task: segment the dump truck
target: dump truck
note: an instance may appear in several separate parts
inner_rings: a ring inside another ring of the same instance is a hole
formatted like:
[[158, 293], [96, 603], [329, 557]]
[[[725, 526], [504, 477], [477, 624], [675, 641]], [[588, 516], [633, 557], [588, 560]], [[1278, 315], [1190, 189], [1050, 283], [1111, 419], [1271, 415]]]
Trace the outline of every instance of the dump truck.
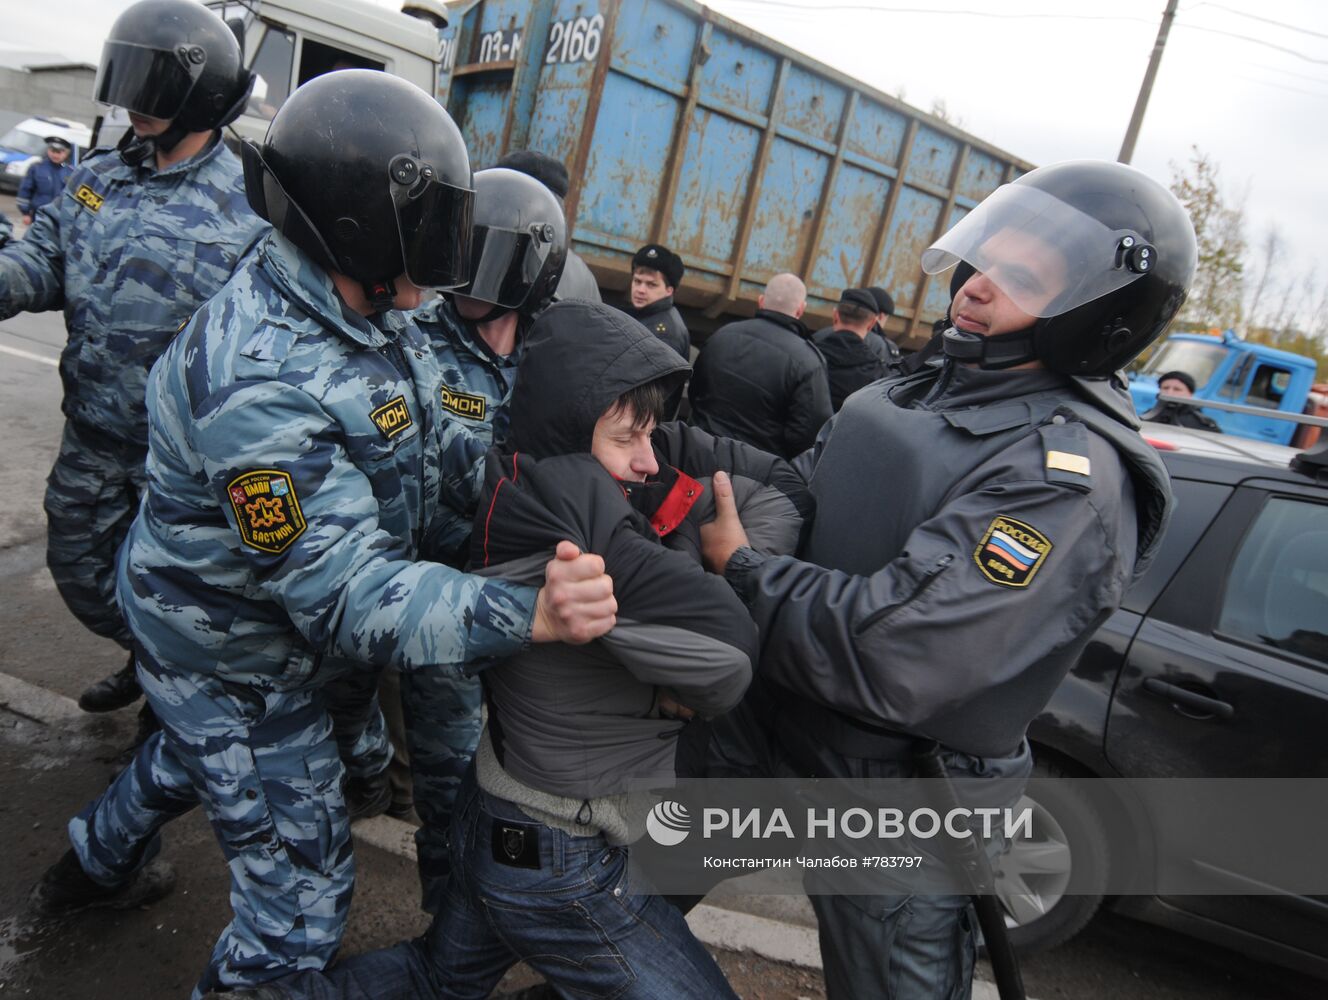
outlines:
[[1308, 447], [1318, 432], [1309, 425], [1286, 419], [1285, 415], [1307, 414], [1322, 417], [1322, 386], [1315, 384], [1317, 360], [1243, 339], [1229, 329], [1220, 333], [1174, 333], [1155, 350], [1139, 373], [1131, 378], [1130, 391], [1137, 410], [1143, 414], [1157, 402], [1159, 376], [1175, 369], [1189, 374], [1196, 382], [1195, 398], [1219, 404], [1203, 409], [1225, 433], [1285, 445]]
[[723, 321], [752, 314], [767, 279], [789, 270], [808, 282], [808, 322], [824, 324], [844, 287], [880, 285], [892, 294], [897, 310], [889, 331], [907, 347], [920, 347], [949, 304], [948, 275], [928, 277], [918, 267], [921, 251], [997, 187], [1032, 168], [1028, 162], [690, 0], [471, 0], [443, 5], [436, 0], [408, 0], [409, 15], [363, 0], [217, 0], [209, 5], [233, 24], [259, 82], [235, 131], [258, 139], [287, 93], [313, 75], [342, 65], [381, 68], [433, 91], [459, 124], [476, 170], [491, 165], [510, 149], [533, 148], [564, 160], [573, 181], [565, 205], [576, 251], [586, 260], [608, 297], [628, 287], [632, 252], [650, 241], [668, 245], [683, 257], [688, 271], [674, 299], [699, 337]]

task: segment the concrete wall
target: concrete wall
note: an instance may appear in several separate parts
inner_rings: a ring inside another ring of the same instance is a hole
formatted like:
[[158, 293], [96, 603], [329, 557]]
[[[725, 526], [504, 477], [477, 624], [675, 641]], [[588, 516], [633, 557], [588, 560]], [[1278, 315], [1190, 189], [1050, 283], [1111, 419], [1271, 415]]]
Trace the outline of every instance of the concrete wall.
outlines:
[[99, 111], [91, 98], [96, 70], [90, 67], [65, 67], [57, 69], [41, 69], [29, 71], [0, 68], [0, 111], [16, 117], [10, 123], [28, 117], [42, 115], [69, 119], [83, 124], [91, 128]]

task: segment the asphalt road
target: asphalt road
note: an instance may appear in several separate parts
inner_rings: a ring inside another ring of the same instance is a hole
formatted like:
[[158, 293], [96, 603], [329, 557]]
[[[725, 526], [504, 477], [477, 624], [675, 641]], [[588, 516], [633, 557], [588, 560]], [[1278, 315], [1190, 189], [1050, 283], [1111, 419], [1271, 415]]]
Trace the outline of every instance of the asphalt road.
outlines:
[[[116, 774], [113, 756], [133, 728], [129, 713], [52, 727], [0, 709], [0, 842], [6, 846], [6, 864], [0, 868], [0, 1000], [11, 996], [160, 999], [185, 997], [228, 914], [225, 870], [209, 828], [197, 812], [173, 824], [166, 832], [164, 854], [182, 873], [176, 894], [149, 909], [124, 913], [87, 913], [58, 926], [34, 922], [24, 915], [25, 895], [42, 870], [64, 852], [64, 824]], [[122, 663], [119, 648], [82, 630], [64, 608], [44, 567], [45, 526], [41, 506], [44, 479], [58, 447], [61, 426], [59, 381], [54, 363], [65, 338], [60, 313], [25, 314], [0, 322], [0, 672], [69, 697]], [[1293, 1000], [1328, 996], [1326, 985], [1163, 930], [1106, 914], [1067, 946], [1025, 963], [1029, 997], [1110, 998], [1120, 1000]], [[413, 862], [361, 843], [356, 849], [359, 879], [344, 951], [352, 953], [416, 935], [426, 923], [417, 909]], [[779, 1000], [821, 996], [818, 976], [743, 956], [725, 955], [721, 960], [744, 996]], [[805, 920], [806, 908], [754, 900], [741, 907], [791, 920]], [[0, 208], [15, 219], [12, 199], [0, 196]]]

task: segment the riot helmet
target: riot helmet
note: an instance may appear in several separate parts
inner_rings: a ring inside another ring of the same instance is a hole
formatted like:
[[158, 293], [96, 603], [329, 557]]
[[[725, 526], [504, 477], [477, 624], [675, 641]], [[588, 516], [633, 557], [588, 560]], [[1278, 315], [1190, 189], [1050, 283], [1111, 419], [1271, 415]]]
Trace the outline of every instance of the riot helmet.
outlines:
[[262, 145], [246, 140], [242, 147], [247, 196], [255, 212], [324, 267], [360, 281], [377, 310], [388, 308], [395, 293], [391, 282], [402, 274], [419, 287], [446, 289], [463, 285], [468, 278], [473, 192], [469, 159], [461, 134], [445, 110], [423, 90], [403, 80], [375, 70], [344, 70], [318, 76], [297, 89], [275, 114]]
[[1161, 335], [1184, 301], [1197, 264], [1196, 237], [1185, 210], [1170, 192], [1136, 168], [1106, 161], [1070, 161], [1039, 168], [996, 190], [923, 253], [922, 268], [931, 275], [959, 265], [951, 285], [952, 297], [975, 271], [986, 275], [1019, 309], [1036, 320], [1028, 329], [986, 337], [949, 327], [945, 334], [946, 354], [994, 369], [1039, 359], [1048, 370], [1079, 376], [1106, 376], [1121, 368]]
[[493, 305], [503, 311], [518, 310], [532, 316], [551, 302], [564, 267], [567, 253], [567, 228], [557, 197], [543, 184], [523, 172], [497, 166], [474, 174], [475, 202], [470, 255], [470, 283], [457, 293]]
[[169, 151], [187, 134], [218, 129], [240, 116], [253, 84], [253, 75], [242, 66], [242, 54], [236, 36], [220, 17], [193, 0], [140, 0], [117, 17], [105, 42], [94, 86], [94, 101], [173, 124], [159, 136], [137, 139], [127, 132], [120, 151], [129, 163], [141, 162], [158, 149]]

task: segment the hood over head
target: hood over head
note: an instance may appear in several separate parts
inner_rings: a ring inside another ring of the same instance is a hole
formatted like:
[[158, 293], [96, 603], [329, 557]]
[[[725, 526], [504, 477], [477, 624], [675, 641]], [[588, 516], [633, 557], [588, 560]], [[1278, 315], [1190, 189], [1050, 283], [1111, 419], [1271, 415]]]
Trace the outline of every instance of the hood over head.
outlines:
[[540, 459], [565, 454], [590, 452], [595, 423], [624, 392], [666, 376], [672, 389], [686, 379], [692, 369], [676, 352], [638, 322], [608, 305], [578, 300], [555, 303], [538, 317], [528, 334], [510, 405], [510, 431], [507, 448]]

